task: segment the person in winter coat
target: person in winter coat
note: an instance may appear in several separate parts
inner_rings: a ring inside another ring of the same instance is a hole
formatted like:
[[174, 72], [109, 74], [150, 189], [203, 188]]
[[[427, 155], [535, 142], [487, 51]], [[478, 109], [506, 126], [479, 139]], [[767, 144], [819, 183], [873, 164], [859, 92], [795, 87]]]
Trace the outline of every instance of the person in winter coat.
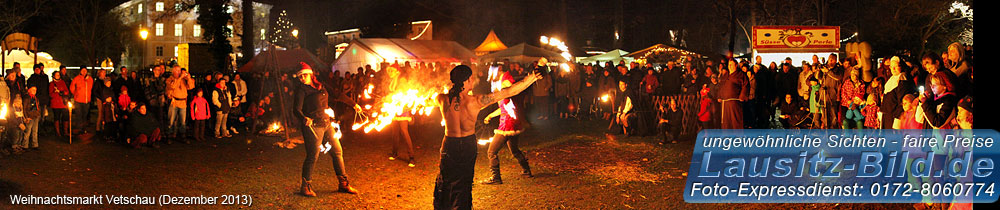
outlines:
[[954, 81], [948, 79], [947, 75], [943, 72], [937, 72], [931, 79], [931, 86], [930, 88], [933, 93], [933, 98], [928, 97], [929, 94], [921, 94], [917, 99], [920, 103], [920, 108], [923, 112], [925, 122], [931, 127], [935, 129], [951, 129], [953, 126], [951, 122], [955, 117], [957, 103], [959, 99], [954, 93]]
[[217, 108], [215, 112], [216, 123], [215, 126], [215, 138], [227, 138], [232, 137], [229, 132], [229, 128], [227, 125], [228, 117], [231, 107], [233, 103], [232, 97], [230, 93], [227, 88], [226, 79], [220, 78], [216, 84], [215, 89], [212, 96], [212, 102]]
[[[70, 134], [68, 105], [67, 103], [72, 101], [70, 93], [71, 92], [66, 82], [63, 78], [63, 71], [57, 71], [52, 74], [53, 79], [49, 84], [48, 90], [50, 99], [49, 103], [51, 107], [57, 136], [62, 137], [68, 137]], [[65, 67], [61, 67], [61, 69], [65, 69]]]
[[70, 90], [73, 96], [74, 108], [75, 113], [72, 114], [78, 118], [74, 121], [79, 125], [77, 127], [86, 132], [86, 129], [81, 129], [87, 127], [88, 121], [90, 104], [92, 96], [91, 96], [94, 80], [88, 73], [86, 66], [80, 68], [79, 74], [73, 79], [70, 86]]
[[198, 141], [205, 141], [204, 131], [205, 133], [205, 121], [209, 119], [210, 114], [209, 106], [207, 100], [203, 96], [204, 91], [200, 89], [196, 91], [196, 95], [191, 102], [190, 106], [191, 108], [191, 116], [195, 123], [194, 126], [194, 138]]
[[143, 145], [148, 145], [155, 148], [160, 148], [157, 144], [160, 140], [160, 130], [158, 122], [152, 115], [148, 113], [147, 107], [145, 104], [139, 103], [136, 108], [136, 111], [131, 114], [129, 118], [130, 124], [129, 128], [131, 139], [129, 143], [135, 148], [138, 148]]

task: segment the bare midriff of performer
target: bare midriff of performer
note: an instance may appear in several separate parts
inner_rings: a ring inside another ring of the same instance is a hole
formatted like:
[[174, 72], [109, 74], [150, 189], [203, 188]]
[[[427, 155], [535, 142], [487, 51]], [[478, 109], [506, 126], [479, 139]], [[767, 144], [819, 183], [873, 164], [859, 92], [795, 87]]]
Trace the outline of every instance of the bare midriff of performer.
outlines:
[[521, 81], [504, 90], [483, 95], [468, 95], [469, 90], [476, 85], [478, 79], [472, 78], [472, 70], [467, 66], [461, 65], [454, 68], [450, 73], [450, 79], [453, 85], [448, 94], [438, 97], [438, 104], [445, 122], [445, 136], [441, 148], [441, 155], [440, 172], [435, 184], [434, 205], [435, 209], [471, 209], [472, 202], [471, 193], [474, 174], [474, 167], [477, 154], [477, 139], [475, 135], [475, 126], [478, 114], [480, 110], [498, 101], [518, 94], [540, 78], [540, 74], [534, 73], [530, 74]]

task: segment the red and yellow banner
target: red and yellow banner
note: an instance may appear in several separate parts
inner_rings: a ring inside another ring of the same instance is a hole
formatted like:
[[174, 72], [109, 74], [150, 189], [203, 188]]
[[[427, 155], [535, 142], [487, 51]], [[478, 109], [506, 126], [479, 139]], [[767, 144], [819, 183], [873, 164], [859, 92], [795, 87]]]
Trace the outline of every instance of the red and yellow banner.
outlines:
[[790, 51], [815, 50], [838, 50], [840, 47], [840, 30], [839, 26], [753, 26], [753, 48], [758, 50], [779, 51], [787, 50]]

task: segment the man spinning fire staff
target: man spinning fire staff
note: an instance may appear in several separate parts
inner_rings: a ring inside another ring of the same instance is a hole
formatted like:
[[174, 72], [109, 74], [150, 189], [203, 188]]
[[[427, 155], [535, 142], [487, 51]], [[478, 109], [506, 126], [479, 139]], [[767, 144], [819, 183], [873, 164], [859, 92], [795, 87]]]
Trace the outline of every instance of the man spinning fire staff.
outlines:
[[438, 96], [438, 104], [445, 122], [445, 134], [440, 151], [441, 155], [440, 172], [435, 184], [434, 201], [434, 209], [472, 209], [472, 197], [471, 193], [474, 174], [474, 167], [477, 154], [477, 139], [475, 135], [475, 125], [479, 111], [489, 105], [518, 94], [540, 78], [539, 73], [531, 73], [519, 82], [506, 89], [484, 95], [472, 95], [466, 94], [478, 83], [477, 79], [470, 79], [472, 71], [467, 65], [460, 65], [451, 70], [450, 79], [453, 84], [447, 95]]
[[[484, 184], [502, 184], [498, 154], [502, 147], [506, 144], [512, 154], [518, 161], [523, 170], [521, 175], [527, 177], [532, 177], [528, 162], [524, 155], [518, 146], [519, 135], [523, 130], [521, 123], [516, 114], [518, 110], [515, 106], [514, 98], [501, 99], [498, 104], [498, 108], [490, 114], [484, 120], [484, 124], [488, 124], [492, 117], [500, 116], [500, 122], [498, 128], [494, 131], [494, 135], [490, 144], [488, 152], [491, 170], [493, 177], [480, 182]], [[514, 81], [513, 77], [506, 71], [499, 70], [499, 66], [492, 66], [490, 70], [491, 92], [497, 92], [512, 86]]]
[[314, 75], [311, 67], [301, 62], [302, 68], [296, 75], [301, 83], [295, 92], [293, 112], [295, 116], [301, 119], [301, 130], [303, 137], [306, 156], [302, 169], [301, 195], [312, 197], [317, 196], [311, 186], [311, 173], [322, 147], [329, 145], [333, 162], [334, 170], [339, 180], [339, 186], [338, 191], [357, 195], [358, 191], [350, 186], [345, 171], [343, 156], [343, 149], [338, 138], [334, 137], [335, 131], [331, 123], [331, 116], [325, 112], [329, 109], [327, 91]]

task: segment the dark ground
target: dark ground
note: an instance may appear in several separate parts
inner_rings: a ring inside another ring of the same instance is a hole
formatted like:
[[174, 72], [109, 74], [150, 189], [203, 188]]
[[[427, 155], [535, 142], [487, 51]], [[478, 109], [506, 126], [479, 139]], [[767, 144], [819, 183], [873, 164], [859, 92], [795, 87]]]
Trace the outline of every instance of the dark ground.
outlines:
[[[346, 133], [343, 141], [347, 171], [353, 184], [362, 194], [353, 195], [336, 192], [336, 180], [328, 155], [322, 155], [314, 171], [314, 186], [319, 196], [314, 199], [297, 195], [304, 151], [301, 146], [289, 150], [272, 145], [280, 138], [266, 137], [248, 137], [245, 133], [229, 139], [213, 139], [188, 145], [175, 143], [158, 149], [149, 148], [133, 149], [121, 145], [75, 138], [73, 145], [64, 140], [40, 134], [41, 150], [3, 157], [0, 163], [0, 209], [41, 208], [47, 209], [112, 208], [155, 208], [159, 206], [10, 206], [10, 194], [46, 196], [61, 195], [85, 196], [96, 195], [157, 196], [163, 194], [186, 196], [235, 194], [253, 196], [253, 209], [431, 209], [433, 184], [438, 172], [438, 152], [443, 132], [438, 119], [431, 119], [428, 124], [410, 126], [417, 153], [415, 169], [407, 167], [404, 161], [388, 161], [389, 137], [383, 134], [362, 136]], [[521, 144], [533, 167], [536, 178], [520, 178], [517, 164], [506, 149], [500, 152], [504, 185], [474, 185], [474, 208], [481, 209], [812, 209], [912, 209], [911, 204], [692, 204], [684, 202], [682, 194], [693, 143], [688, 141], [666, 146], [655, 146], [655, 137], [610, 137], [603, 134], [607, 122], [601, 121], [551, 120], [537, 123], [523, 135]], [[476, 170], [476, 181], [488, 178], [486, 146], [480, 146]], [[239, 206], [184, 206], [184, 208], [235, 208]]]

